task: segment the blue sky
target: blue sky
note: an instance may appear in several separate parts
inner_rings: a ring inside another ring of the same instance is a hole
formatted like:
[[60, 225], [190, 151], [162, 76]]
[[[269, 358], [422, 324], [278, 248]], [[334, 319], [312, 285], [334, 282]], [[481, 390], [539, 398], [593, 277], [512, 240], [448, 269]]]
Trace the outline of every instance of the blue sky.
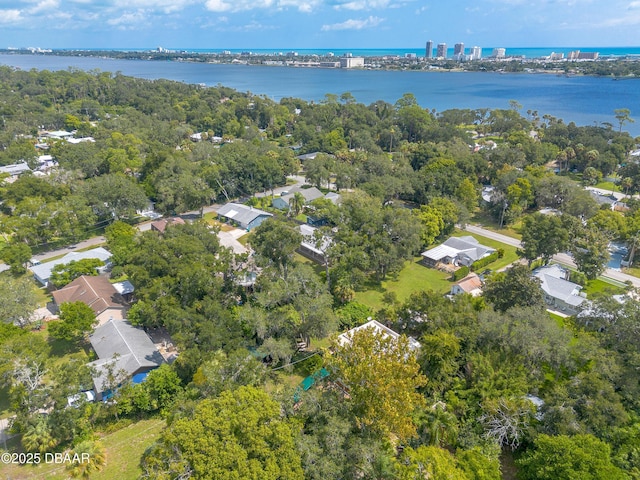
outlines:
[[418, 1], [404, 0], [0, 0], [0, 47], [83, 48], [150, 48], [161, 46], [168, 48], [246, 49], [341, 48], [422, 48], [428, 39], [449, 44], [463, 42], [466, 46], [499, 47], [571, 47], [640, 46], [640, 0], [447, 0]]

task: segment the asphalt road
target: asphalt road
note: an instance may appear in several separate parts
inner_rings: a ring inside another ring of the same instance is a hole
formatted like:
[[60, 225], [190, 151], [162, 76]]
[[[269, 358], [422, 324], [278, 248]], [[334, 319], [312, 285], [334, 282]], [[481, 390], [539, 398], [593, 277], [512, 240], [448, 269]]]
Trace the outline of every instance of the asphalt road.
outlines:
[[[106, 240], [104, 236], [99, 236], [81, 241], [74, 245], [34, 255], [33, 258], [41, 262], [51, 258], [61, 256], [71, 252], [104, 244]], [[295, 180], [294, 184], [276, 188], [274, 190], [274, 195], [279, 195], [284, 191], [288, 191], [295, 187], [302, 185], [306, 183], [305, 176], [296, 175], [287, 178]], [[194, 211], [186, 212], [180, 215], [183, 219], [195, 219], [200, 217], [200, 209]], [[151, 220], [137, 225], [138, 231], [146, 231], [151, 229]], [[203, 213], [215, 212], [223, 205], [217, 204], [204, 207]], [[238, 249], [236, 238], [226, 239], [223, 240], [233, 243], [232, 248]], [[256, 197], [262, 197], [272, 194], [271, 190], [264, 192], [256, 193]], [[239, 247], [245, 248], [238, 243]], [[0, 268], [4, 265], [0, 263]]]
[[[517, 239], [474, 225], [468, 225], [464, 228], [467, 232], [478, 234], [499, 242], [519, 248], [521, 247], [521, 242]], [[636, 287], [640, 287], [640, 278], [630, 275], [614, 269], [607, 268], [603, 274], [602, 277], [618, 281], [623, 283], [629, 281]], [[577, 267], [571, 256], [565, 253], [559, 253], [554, 256], [553, 260], [559, 263], [572, 267]]]

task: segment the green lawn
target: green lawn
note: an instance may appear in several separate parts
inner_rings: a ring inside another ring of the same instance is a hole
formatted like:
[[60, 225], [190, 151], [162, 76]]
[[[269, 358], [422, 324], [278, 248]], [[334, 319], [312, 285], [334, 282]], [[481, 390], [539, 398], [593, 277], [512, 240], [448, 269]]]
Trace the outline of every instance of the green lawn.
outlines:
[[384, 305], [382, 299], [383, 295], [387, 292], [395, 292], [399, 301], [404, 301], [414, 292], [429, 290], [444, 294], [450, 290], [451, 283], [448, 281], [450, 274], [426, 267], [419, 263], [422, 257], [417, 257], [411, 262], [406, 262], [405, 266], [399, 273], [396, 278], [389, 278], [379, 284], [371, 284], [367, 285], [367, 291], [356, 292], [355, 301], [366, 305], [373, 309], [381, 309]]
[[234, 229], [231, 225], [221, 222], [217, 220], [217, 213], [213, 212], [209, 212], [204, 215], [203, 218], [205, 222], [212, 226], [218, 227], [222, 231], [230, 231]]
[[[106, 450], [106, 465], [101, 472], [91, 475], [91, 480], [133, 480], [139, 478], [142, 472], [139, 466], [140, 458], [144, 452], [159, 436], [165, 424], [165, 420], [152, 419], [143, 420], [110, 434], [103, 436], [101, 440]], [[69, 478], [64, 466], [42, 463], [36, 466], [3, 465], [3, 478], [22, 479], [62, 480]]]
[[640, 268], [638, 267], [629, 267], [623, 269], [623, 272], [629, 275], [631, 275], [640, 278]]
[[593, 295], [602, 293], [606, 292], [612, 295], [625, 293], [625, 288], [618, 285], [605, 280], [601, 278], [598, 278], [593, 280], [589, 280], [582, 291], [586, 293], [588, 298], [593, 298]]
[[503, 235], [521, 240], [521, 227], [522, 223], [520, 219], [513, 224], [499, 229], [499, 223], [487, 212], [482, 210], [478, 210], [472, 216], [469, 223], [473, 224], [477, 224], [487, 229]]
[[596, 188], [617, 192], [621, 192], [621, 191], [620, 187], [616, 184], [612, 182], [608, 181], [603, 181], [593, 186]]
[[502, 268], [514, 262], [520, 258], [516, 252], [517, 248], [482, 236], [464, 231], [457, 231], [452, 235], [457, 237], [466, 236], [472, 236], [483, 245], [496, 249], [500, 248], [504, 250], [504, 255], [503, 257], [488, 265], [485, 267], [495, 271]]
[[248, 244], [248, 243], [251, 233], [249, 232], [244, 235], [240, 237], [237, 239], [239, 243], [246, 247]]

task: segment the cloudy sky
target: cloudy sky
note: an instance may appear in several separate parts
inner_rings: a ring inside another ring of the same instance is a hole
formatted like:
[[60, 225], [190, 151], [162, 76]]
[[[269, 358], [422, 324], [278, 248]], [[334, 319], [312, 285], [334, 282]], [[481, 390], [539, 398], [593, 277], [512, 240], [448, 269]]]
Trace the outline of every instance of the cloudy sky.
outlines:
[[0, 47], [83, 48], [150, 48], [161, 46], [168, 48], [246, 49], [339, 48], [422, 48], [427, 39], [452, 45], [457, 42], [485, 47], [577, 47], [640, 46], [640, 0], [455, 0], [128, 0], [0, 0]]

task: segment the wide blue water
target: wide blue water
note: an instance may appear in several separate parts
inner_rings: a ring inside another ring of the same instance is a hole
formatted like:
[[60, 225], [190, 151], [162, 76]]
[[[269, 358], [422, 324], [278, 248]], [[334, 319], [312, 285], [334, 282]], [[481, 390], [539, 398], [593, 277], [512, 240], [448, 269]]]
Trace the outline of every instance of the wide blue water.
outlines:
[[439, 111], [455, 108], [509, 108], [509, 100], [517, 100], [522, 106], [522, 112], [535, 109], [540, 116], [548, 114], [579, 125], [591, 125], [609, 122], [617, 128], [613, 110], [620, 108], [630, 108], [632, 118], [637, 117], [639, 121], [625, 125], [624, 129], [636, 136], [640, 135], [640, 80], [613, 80], [609, 78], [556, 76], [552, 74], [511, 74], [468, 72], [408, 71], [379, 71], [281, 67], [110, 59], [106, 58], [0, 54], [0, 63], [26, 69], [38, 69], [59, 70], [71, 67], [87, 70], [96, 69], [149, 79], [163, 78], [195, 84], [214, 86], [219, 84], [242, 91], [266, 96], [276, 101], [286, 97], [296, 97], [311, 101], [321, 101], [327, 93], [339, 94], [350, 91], [357, 101], [368, 104], [380, 99], [394, 104], [405, 93], [413, 93], [421, 106]]

